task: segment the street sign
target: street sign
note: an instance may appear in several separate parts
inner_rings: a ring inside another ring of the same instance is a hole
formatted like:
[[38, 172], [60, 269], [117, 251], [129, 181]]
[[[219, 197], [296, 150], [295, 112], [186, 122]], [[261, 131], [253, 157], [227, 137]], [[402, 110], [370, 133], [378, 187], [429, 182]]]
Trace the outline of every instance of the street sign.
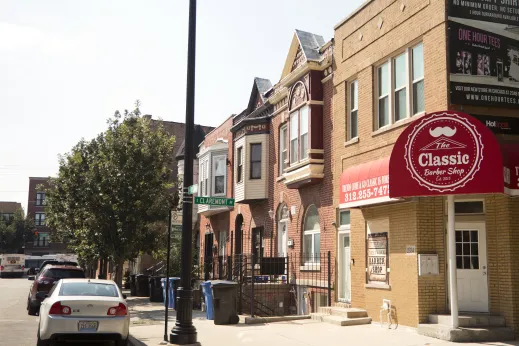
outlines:
[[215, 206], [222, 206], [233, 207], [236, 201], [232, 198], [209, 197], [195, 197], [195, 204], [199, 204]]
[[171, 227], [173, 232], [181, 232], [182, 230], [182, 212], [180, 211], [176, 211], [176, 210], [171, 212]]
[[192, 195], [198, 192], [198, 185], [196, 184], [194, 185], [192, 185], [188, 187], [188, 194]]

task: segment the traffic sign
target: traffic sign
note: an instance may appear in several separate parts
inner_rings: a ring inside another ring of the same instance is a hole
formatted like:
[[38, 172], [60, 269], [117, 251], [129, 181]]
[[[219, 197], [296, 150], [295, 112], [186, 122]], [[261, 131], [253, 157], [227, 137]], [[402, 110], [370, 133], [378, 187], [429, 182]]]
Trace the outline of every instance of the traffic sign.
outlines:
[[182, 230], [182, 212], [180, 211], [176, 211], [176, 210], [171, 212], [171, 227], [173, 232], [181, 232]]
[[188, 187], [188, 194], [192, 195], [198, 192], [198, 186], [199, 185], [195, 184]]
[[199, 204], [215, 206], [222, 206], [233, 207], [236, 201], [232, 198], [211, 197], [195, 197], [195, 204]]

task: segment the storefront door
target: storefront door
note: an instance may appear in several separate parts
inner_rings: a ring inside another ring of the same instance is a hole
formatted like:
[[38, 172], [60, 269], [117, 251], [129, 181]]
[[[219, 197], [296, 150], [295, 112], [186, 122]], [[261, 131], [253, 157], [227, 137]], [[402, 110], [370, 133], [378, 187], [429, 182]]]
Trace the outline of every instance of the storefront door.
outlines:
[[484, 222], [477, 222], [467, 223], [457, 222], [455, 236], [456, 248], [457, 283], [459, 311], [476, 312], [489, 312], [488, 302], [487, 259], [486, 231]]
[[351, 269], [350, 264], [351, 260], [350, 241], [350, 233], [339, 233], [339, 258], [340, 262], [339, 267], [340, 267], [339, 282], [339, 301], [344, 302], [351, 302]]

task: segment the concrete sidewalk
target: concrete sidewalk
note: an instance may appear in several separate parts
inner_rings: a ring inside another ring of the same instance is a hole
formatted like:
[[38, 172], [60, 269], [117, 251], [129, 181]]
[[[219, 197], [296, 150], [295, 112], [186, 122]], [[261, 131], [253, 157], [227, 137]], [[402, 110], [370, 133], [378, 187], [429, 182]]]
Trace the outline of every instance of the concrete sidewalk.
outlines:
[[[204, 313], [197, 311], [193, 311], [193, 321], [198, 333], [198, 341], [204, 346], [299, 346], [347, 345], [378, 346], [419, 346], [460, 345], [419, 335], [414, 328], [400, 327], [396, 329], [388, 329], [377, 324], [345, 327], [341, 327], [312, 320], [304, 320], [248, 325], [244, 324], [242, 317], [239, 324], [227, 326], [215, 326], [212, 320], [207, 320]], [[150, 303], [148, 298], [128, 298], [132, 323], [130, 329], [131, 337], [131, 344], [137, 346], [147, 346], [166, 345], [163, 341], [164, 329], [164, 308], [162, 303]], [[504, 346], [519, 346], [519, 341], [504, 343], [461, 344], [465, 346], [481, 345]], [[174, 311], [170, 309], [170, 316], [168, 324], [168, 334], [174, 324], [176, 316]]]

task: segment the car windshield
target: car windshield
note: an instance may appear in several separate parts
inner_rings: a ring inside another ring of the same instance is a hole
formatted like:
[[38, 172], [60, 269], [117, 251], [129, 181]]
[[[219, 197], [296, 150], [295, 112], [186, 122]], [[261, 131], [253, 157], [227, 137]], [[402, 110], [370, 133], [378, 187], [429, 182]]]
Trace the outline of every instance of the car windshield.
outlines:
[[68, 282], [63, 284], [60, 293], [61, 296], [91, 296], [114, 297], [118, 297], [119, 295], [118, 291], [115, 285], [111, 284], [98, 283], [86, 282]]
[[53, 278], [57, 278], [61, 279], [66, 278], [85, 278], [85, 275], [83, 271], [79, 270], [63, 269], [54, 268], [46, 270], [43, 274], [42, 277]]

